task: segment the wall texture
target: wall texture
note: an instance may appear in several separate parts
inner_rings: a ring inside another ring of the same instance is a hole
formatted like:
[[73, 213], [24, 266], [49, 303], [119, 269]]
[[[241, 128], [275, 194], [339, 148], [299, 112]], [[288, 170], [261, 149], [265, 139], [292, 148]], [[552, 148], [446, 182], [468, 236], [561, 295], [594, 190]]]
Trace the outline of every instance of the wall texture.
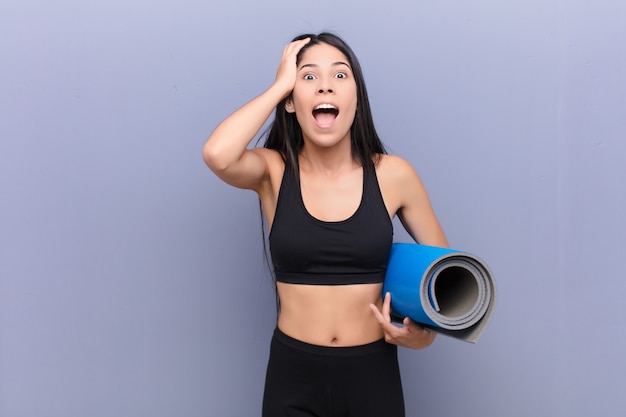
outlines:
[[[626, 253], [626, 31], [623, 24], [626, 5], [616, 0], [497, 0], [417, 2], [387, 1], [377, 6], [354, 0], [302, 3], [282, 0], [211, 2], [195, 0], [78, 1], [4, 0], [0, 6], [0, 417], [258, 416], [268, 345], [275, 318], [273, 288], [263, 260], [258, 205], [254, 194], [224, 186], [204, 167], [199, 151], [210, 132], [225, 116], [270, 85], [284, 44], [299, 32], [334, 30], [353, 46], [365, 71], [377, 126], [390, 150], [412, 162], [424, 180], [453, 247], [478, 254], [492, 267], [498, 283], [499, 299], [494, 318], [477, 346], [441, 337], [426, 351], [400, 351], [409, 416], [623, 416], [625, 412], [626, 345], [624, 257]], [[396, 239], [405, 240], [407, 235], [397, 229]]]

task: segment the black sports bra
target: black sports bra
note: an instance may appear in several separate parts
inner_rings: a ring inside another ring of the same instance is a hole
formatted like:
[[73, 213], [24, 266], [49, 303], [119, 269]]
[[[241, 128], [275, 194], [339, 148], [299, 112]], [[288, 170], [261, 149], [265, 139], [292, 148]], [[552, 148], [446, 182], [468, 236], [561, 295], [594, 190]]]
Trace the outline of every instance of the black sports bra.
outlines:
[[284, 172], [278, 197], [275, 215], [269, 237], [271, 256], [277, 281], [286, 283], [320, 285], [345, 285], [383, 282], [393, 238], [393, 226], [381, 194], [374, 166], [363, 168], [363, 189], [360, 205], [353, 215], [342, 221], [322, 221], [314, 217], [307, 211], [302, 198], [298, 171], [296, 176], [287, 166]]

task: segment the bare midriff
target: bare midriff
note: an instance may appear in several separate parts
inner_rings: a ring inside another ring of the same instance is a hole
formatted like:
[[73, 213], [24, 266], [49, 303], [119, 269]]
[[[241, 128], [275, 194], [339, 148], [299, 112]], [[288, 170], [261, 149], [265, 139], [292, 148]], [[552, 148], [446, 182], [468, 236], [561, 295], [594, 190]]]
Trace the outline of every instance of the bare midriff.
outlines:
[[362, 345], [382, 339], [383, 333], [370, 308], [369, 304], [375, 304], [380, 310], [382, 306], [382, 284], [324, 285], [314, 285], [292, 284], [277, 282], [281, 308], [278, 324], [279, 329], [284, 333], [296, 339], [315, 345], [341, 347]]

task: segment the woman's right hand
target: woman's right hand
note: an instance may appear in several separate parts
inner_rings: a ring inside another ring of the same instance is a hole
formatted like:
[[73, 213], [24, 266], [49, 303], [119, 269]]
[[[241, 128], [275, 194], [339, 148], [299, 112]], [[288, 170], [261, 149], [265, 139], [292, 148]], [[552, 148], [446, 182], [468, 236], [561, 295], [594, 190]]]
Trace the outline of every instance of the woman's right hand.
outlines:
[[297, 68], [296, 66], [297, 56], [300, 51], [310, 40], [310, 38], [305, 38], [300, 40], [294, 41], [285, 46], [275, 80], [274, 85], [280, 87], [284, 92], [283, 98], [288, 96], [294, 88], [297, 74]]

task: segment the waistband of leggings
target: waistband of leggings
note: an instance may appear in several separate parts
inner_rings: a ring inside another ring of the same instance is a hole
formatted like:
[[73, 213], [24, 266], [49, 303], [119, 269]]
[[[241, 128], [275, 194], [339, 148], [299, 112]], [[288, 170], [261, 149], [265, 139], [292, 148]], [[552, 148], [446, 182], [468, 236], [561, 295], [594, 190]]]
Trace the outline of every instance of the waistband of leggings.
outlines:
[[312, 354], [320, 355], [341, 357], [365, 355], [379, 352], [388, 351], [391, 349], [396, 349], [396, 346], [388, 343], [383, 339], [378, 340], [373, 342], [361, 345], [345, 347], [333, 347], [316, 345], [301, 341], [285, 334], [277, 326], [274, 331], [274, 339], [282, 344], [294, 349]]

